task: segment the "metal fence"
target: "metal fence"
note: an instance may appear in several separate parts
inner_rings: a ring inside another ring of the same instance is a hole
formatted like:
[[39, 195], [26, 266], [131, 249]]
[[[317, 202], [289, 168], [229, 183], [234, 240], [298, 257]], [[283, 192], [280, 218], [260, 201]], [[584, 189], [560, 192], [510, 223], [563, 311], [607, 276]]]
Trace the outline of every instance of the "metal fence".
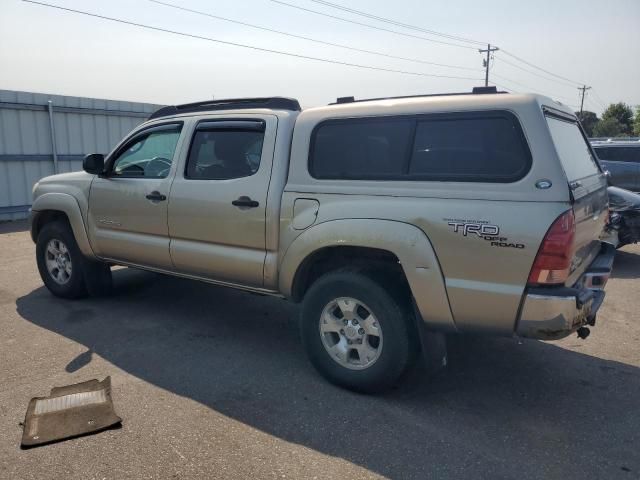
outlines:
[[83, 156], [88, 153], [107, 153], [131, 130], [146, 119], [159, 105], [25, 92], [0, 90], [0, 220], [12, 220], [26, 217], [30, 208], [32, 188], [35, 182], [48, 175], [80, 170]]

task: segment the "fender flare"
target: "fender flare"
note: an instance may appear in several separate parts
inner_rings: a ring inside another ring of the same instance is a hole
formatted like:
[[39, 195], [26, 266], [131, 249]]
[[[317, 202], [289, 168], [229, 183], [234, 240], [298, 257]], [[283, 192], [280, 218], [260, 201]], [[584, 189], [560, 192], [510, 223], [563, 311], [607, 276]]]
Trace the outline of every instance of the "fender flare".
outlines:
[[89, 241], [80, 206], [76, 198], [70, 194], [62, 193], [44, 193], [36, 198], [32, 206], [32, 216], [35, 217], [40, 213], [46, 211], [58, 211], [64, 213], [68, 219], [78, 246], [82, 253], [89, 257], [95, 257]]
[[455, 325], [446, 291], [445, 283], [438, 259], [427, 235], [420, 229], [407, 223], [389, 220], [369, 219], [343, 219], [328, 221], [312, 226], [296, 238], [286, 250], [280, 263], [279, 278], [279, 291], [291, 298], [294, 281], [299, 268], [308, 257], [323, 248], [346, 246], [375, 248], [393, 253], [399, 260], [410, 287], [419, 312], [427, 327], [444, 331], [456, 331]]

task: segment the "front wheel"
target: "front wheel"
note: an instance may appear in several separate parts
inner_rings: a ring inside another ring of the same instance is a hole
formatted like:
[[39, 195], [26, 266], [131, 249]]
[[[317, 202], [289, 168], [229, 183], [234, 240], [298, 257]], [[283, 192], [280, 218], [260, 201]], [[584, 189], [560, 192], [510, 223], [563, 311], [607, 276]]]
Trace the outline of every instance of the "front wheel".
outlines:
[[414, 342], [410, 336], [413, 332], [409, 310], [402, 300], [403, 296], [390, 294], [388, 290], [366, 275], [345, 271], [339, 271], [324, 275], [313, 284], [305, 296], [301, 312], [300, 326], [303, 344], [312, 363], [320, 373], [330, 381], [345, 388], [368, 393], [382, 391], [395, 384], [409, 366]]
[[46, 287], [55, 295], [59, 297], [72, 299], [84, 297], [89, 293], [93, 295], [102, 295], [109, 292], [111, 288], [111, 273], [108, 265], [88, 259], [81, 252], [76, 242], [71, 229], [65, 221], [54, 221], [43, 226], [37, 237], [36, 248], [37, 265], [41, 277]]

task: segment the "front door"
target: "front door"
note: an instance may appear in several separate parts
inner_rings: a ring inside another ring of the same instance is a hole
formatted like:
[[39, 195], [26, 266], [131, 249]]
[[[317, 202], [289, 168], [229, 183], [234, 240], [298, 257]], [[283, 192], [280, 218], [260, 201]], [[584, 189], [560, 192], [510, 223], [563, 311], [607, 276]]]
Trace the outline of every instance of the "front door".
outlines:
[[215, 280], [256, 287], [263, 286], [263, 268], [266, 254], [265, 241], [265, 208], [273, 158], [277, 117], [265, 115], [254, 118], [229, 120], [212, 118], [198, 121], [193, 132], [185, 168], [176, 174], [169, 204], [169, 232], [171, 239], [170, 250], [173, 263], [178, 271]]
[[88, 219], [90, 239], [93, 248], [98, 257], [169, 270], [172, 266], [169, 251], [169, 242], [167, 220], [167, 208], [170, 186], [175, 173], [174, 156], [182, 128], [182, 123], [172, 123], [148, 128], [136, 133], [107, 160], [106, 175], [95, 178], [91, 187]]

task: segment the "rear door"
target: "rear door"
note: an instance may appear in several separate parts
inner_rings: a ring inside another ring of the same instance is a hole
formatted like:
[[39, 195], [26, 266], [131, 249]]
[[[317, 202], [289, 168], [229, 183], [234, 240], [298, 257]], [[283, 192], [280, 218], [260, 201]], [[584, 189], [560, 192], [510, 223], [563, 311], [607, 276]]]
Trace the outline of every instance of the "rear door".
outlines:
[[192, 134], [185, 166], [177, 173], [171, 189], [168, 217], [171, 257], [177, 271], [197, 276], [254, 287], [263, 287], [263, 270], [266, 253], [265, 236], [265, 210], [272, 166], [278, 117], [270, 115], [257, 115], [250, 117], [211, 117], [198, 121]]
[[575, 117], [553, 110], [545, 109], [548, 124], [555, 148], [566, 175], [572, 195], [576, 229], [574, 242], [575, 250], [571, 272], [567, 284], [573, 284], [600, 251], [600, 237], [604, 230], [608, 206], [607, 187], [606, 177], [600, 169], [586, 137], [580, 127]]
[[600, 160], [603, 167], [609, 171], [611, 175], [610, 180], [611, 185], [621, 188], [633, 191], [640, 191], [640, 146], [636, 147], [620, 145], [615, 145], [602, 146], [596, 145], [594, 148]]

